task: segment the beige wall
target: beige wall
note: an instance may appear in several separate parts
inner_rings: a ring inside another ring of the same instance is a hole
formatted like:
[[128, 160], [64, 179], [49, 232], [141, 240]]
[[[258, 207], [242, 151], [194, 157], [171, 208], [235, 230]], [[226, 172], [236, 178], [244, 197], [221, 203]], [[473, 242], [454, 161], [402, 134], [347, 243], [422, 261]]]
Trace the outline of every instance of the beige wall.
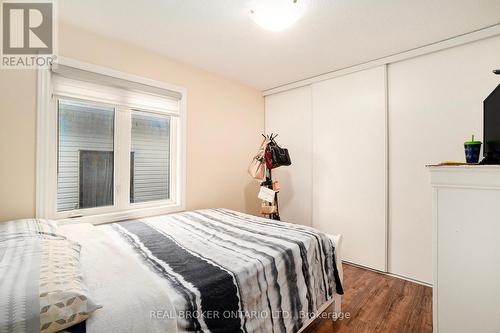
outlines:
[[[259, 91], [223, 78], [200, 69], [173, 61], [161, 55], [61, 23], [59, 30], [59, 55], [184, 87], [188, 89], [187, 158], [187, 208], [224, 207], [256, 214], [258, 208], [257, 183], [248, 176], [246, 169], [260, 141], [260, 134], [264, 128], [264, 101]], [[0, 70], [0, 221], [24, 217], [32, 217], [35, 213], [36, 121], [36, 73], [31, 70]]]

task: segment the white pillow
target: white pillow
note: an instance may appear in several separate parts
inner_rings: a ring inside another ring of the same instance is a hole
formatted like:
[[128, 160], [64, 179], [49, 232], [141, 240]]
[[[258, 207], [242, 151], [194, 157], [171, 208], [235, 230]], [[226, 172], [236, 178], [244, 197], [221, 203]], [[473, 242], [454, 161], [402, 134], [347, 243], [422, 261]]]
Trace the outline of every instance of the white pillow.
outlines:
[[100, 306], [93, 302], [83, 281], [80, 269], [80, 255], [81, 245], [65, 239], [56, 239], [33, 237], [26, 237], [0, 243], [0, 275], [2, 279], [0, 286], [0, 332], [13, 332], [18, 333], [39, 332], [50, 333], [62, 330], [85, 320]]

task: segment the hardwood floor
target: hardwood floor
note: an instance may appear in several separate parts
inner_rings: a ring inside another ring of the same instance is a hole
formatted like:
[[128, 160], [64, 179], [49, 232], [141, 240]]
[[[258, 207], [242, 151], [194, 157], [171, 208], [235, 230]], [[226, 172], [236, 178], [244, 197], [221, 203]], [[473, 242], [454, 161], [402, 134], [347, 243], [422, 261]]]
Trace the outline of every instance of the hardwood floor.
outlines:
[[349, 319], [338, 320], [334, 322], [330, 319], [318, 319], [303, 333], [324, 333], [345, 332], [354, 333], [363, 332], [400, 333], [423, 333], [432, 332], [432, 288], [395, 278], [353, 266], [344, 264], [344, 294], [342, 304], [342, 312], [351, 314]]

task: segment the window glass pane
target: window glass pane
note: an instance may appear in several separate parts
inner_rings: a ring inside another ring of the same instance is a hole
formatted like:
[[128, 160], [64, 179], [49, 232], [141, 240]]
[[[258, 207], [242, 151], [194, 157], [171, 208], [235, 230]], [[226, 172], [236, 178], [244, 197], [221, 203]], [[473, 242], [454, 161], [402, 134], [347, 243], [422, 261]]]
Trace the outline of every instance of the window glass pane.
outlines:
[[58, 183], [57, 206], [58, 211], [113, 205], [114, 135], [114, 109], [85, 103], [67, 100], [59, 100], [58, 105]]
[[131, 117], [131, 168], [130, 191], [130, 202], [134, 203], [168, 199], [170, 194], [170, 117], [158, 115], [152, 113], [133, 111]]

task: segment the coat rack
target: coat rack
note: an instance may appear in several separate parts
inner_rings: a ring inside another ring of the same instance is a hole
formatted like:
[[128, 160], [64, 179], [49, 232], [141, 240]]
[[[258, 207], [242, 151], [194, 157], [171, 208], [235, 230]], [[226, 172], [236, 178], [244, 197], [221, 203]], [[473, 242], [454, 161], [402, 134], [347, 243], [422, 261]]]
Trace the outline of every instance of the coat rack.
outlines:
[[[276, 207], [275, 212], [274, 212], [270, 214], [265, 214], [271, 219], [280, 221], [279, 209], [278, 198], [278, 191], [276, 191], [274, 195], [274, 206]], [[261, 185], [273, 190], [272, 170], [266, 167], [266, 171], [265, 174], [266, 178], [262, 183], [261, 181]], [[278, 135], [274, 135], [272, 132], [271, 135], [266, 135], [262, 134], [262, 136], [266, 138], [270, 142], [275, 139]], [[270, 207], [273, 204], [269, 204]]]

